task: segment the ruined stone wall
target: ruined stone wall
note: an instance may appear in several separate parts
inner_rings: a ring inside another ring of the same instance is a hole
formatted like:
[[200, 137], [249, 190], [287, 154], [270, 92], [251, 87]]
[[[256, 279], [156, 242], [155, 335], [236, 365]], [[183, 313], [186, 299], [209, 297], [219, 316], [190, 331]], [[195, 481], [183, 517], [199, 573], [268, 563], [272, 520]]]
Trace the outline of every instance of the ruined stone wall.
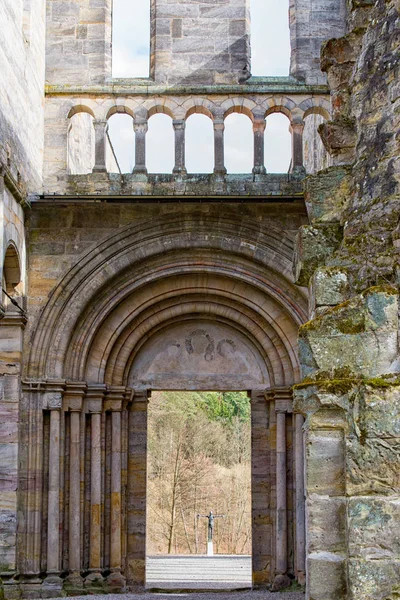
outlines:
[[151, 74], [158, 83], [180, 84], [194, 83], [198, 84], [233, 83], [244, 81], [250, 76], [250, 0], [216, 0], [211, 3], [207, 1], [194, 2], [189, 0], [172, 3], [167, 0], [157, 0], [152, 3]]
[[[26, 294], [25, 210], [27, 194], [41, 191], [44, 138], [44, 78], [45, 0], [4, 0], [0, 6], [1, 33], [0, 40], [0, 62], [1, 66], [0, 89], [0, 279], [2, 291], [0, 305], [0, 453], [0, 566], [1, 578], [16, 571], [17, 503], [19, 456], [20, 385], [23, 344], [23, 331], [26, 320], [23, 310], [12, 305], [4, 293], [5, 289], [15, 297]], [[18, 298], [19, 304], [23, 305], [22, 299]]]
[[308, 599], [328, 599], [386, 600], [396, 598], [400, 592], [399, 501], [400, 468], [399, 463], [400, 415], [398, 323], [398, 236], [400, 211], [399, 158], [400, 95], [399, 76], [399, 1], [349, 2], [349, 32], [345, 37], [327, 42], [322, 51], [322, 67], [327, 73], [332, 95], [333, 119], [320, 126], [321, 136], [336, 165], [309, 178], [306, 185], [306, 201], [312, 223], [301, 230], [298, 237], [296, 272], [298, 282], [310, 288], [310, 322], [300, 329], [299, 345], [304, 381], [297, 389], [295, 405], [307, 415], [306, 427], [308, 538]]
[[345, 34], [346, 12], [346, 0], [290, 0], [289, 5], [291, 44], [291, 57], [290, 74], [300, 80], [311, 84], [324, 83], [326, 79], [320, 68], [320, 50], [324, 41], [334, 36], [339, 36]]
[[112, 0], [101, 0], [91, 3], [74, 0], [67, 2], [60, 0], [47, 0], [46, 39], [46, 83], [50, 85], [61, 84], [88, 85], [102, 84], [107, 77], [111, 77], [111, 16]]
[[3, 0], [0, 7], [0, 18], [2, 34], [0, 41], [0, 61], [1, 67], [0, 90], [0, 164], [8, 167], [16, 181], [33, 191], [40, 191], [44, 140], [43, 106], [44, 100], [44, 54], [45, 32], [45, 0], [32, 0], [28, 3], [21, 0]]

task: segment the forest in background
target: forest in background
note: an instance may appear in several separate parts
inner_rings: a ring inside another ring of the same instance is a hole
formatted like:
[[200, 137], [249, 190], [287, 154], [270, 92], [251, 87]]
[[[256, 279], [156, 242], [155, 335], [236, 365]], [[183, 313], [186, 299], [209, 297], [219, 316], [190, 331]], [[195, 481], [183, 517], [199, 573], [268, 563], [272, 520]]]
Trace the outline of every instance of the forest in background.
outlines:
[[214, 541], [214, 552], [220, 554], [251, 554], [251, 442], [250, 401], [245, 392], [153, 392], [149, 403], [148, 431], [147, 554], [206, 554], [207, 518], [197, 518], [198, 514], [208, 514], [210, 510], [226, 517], [215, 520]]

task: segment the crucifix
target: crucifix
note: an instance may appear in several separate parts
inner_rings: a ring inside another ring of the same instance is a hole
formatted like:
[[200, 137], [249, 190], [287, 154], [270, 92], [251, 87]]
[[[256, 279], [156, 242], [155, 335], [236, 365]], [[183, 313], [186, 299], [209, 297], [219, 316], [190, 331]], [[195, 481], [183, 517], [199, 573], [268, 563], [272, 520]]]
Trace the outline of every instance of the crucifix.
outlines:
[[218, 518], [225, 518], [225, 515], [214, 515], [212, 511], [210, 511], [209, 515], [202, 515], [198, 514], [196, 518], [208, 518], [208, 528], [207, 551], [207, 555], [211, 557], [214, 553], [213, 552], [213, 542], [214, 524], [214, 520]]

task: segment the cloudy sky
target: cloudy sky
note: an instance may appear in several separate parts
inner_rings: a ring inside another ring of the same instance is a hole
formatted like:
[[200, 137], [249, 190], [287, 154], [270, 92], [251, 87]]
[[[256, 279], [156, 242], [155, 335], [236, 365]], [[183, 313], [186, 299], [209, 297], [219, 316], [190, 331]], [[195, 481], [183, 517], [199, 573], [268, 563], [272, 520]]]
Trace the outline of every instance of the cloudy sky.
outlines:
[[[148, 77], [149, 73], [150, 0], [114, 0], [113, 31], [113, 77]], [[251, 0], [252, 33], [252, 75], [288, 76], [290, 49], [288, 19], [288, 3], [274, 0]], [[225, 162], [229, 173], [246, 173], [252, 170], [253, 139], [251, 123], [246, 116], [234, 114], [226, 119], [225, 142]], [[186, 137], [186, 163], [189, 172], [213, 172], [213, 131], [211, 121], [202, 115], [193, 115], [187, 120]], [[150, 172], [171, 172], [173, 167], [173, 134], [171, 120], [167, 115], [155, 115], [149, 121], [149, 131], [147, 135], [147, 166]], [[282, 115], [274, 114], [267, 119], [266, 142], [266, 167], [269, 172], [287, 172], [290, 160], [290, 136], [288, 130], [289, 121]], [[110, 119], [110, 135], [123, 172], [131, 172], [133, 165], [134, 136], [130, 116], [116, 115]]]

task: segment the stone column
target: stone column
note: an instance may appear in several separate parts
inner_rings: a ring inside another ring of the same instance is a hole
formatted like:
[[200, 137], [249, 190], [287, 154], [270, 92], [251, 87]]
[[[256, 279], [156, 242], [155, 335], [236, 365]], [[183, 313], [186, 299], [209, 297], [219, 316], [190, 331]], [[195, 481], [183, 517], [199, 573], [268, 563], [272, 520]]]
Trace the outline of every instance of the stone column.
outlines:
[[287, 460], [286, 437], [286, 414], [292, 412], [292, 404], [289, 390], [275, 390], [275, 407], [277, 424], [276, 431], [276, 570], [272, 591], [278, 591], [287, 587], [290, 585], [290, 580], [287, 574], [288, 568], [288, 535], [287, 512]]
[[304, 164], [303, 159], [303, 141], [304, 121], [292, 121], [290, 126], [290, 130], [292, 135], [292, 166], [291, 171], [295, 173], [301, 173], [305, 172]]
[[103, 588], [103, 578], [101, 574], [101, 492], [101, 477], [102, 473], [101, 456], [101, 418], [105, 389], [104, 385], [88, 387], [86, 398], [86, 411], [90, 414], [91, 426], [91, 463], [90, 486], [91, 492], [90, 497], [91, 501], [90, 512], [89, 564], [89, 574], [85, 580], [85, 587], [90, 588], [91, 592], [95, 591], [101, 592]]
[[42, 598], [62, 596], [61, 595], [63, 581], [60, 576], [60, 553], [61, 549], [60, 526], [60, 488], [61, 484], [60, 461], [61, 416], [62, 398], [64, 387], [64, 381], [48, 381], [46, 384], [46, 391], [44, 395], [43, 409], [50, 411], [49, 458], [48, 495], [47, 551], [47, 576], [43, 583], [42, 590]]
[[142, 174], [147, 175], [146, 160], [146, 136], [148, 129], [148, 124], [147, 119], [143, 121], [137, 121], [133, 123], [133, 126], [135, 134], [135, 165], [132, 173], [138, 174]]
[[95, 164], [93, 168], [93, 172], [107, 172], [106, 163], [107, 134], [108, 129], [108, 125], [107, 121], [99, 120], [94, 120], [93, 122], [95, 133]]
[[187, 171], [185, 165], [185, 130], [186, 124], [185, 120], [173, 120], [173, 126], [175, 134], [175, 165], [172, 173], [179, 174], [186, 174]]
[[214, 159], [215, 161], [214, 174], [224, 176], [227, 172], [224, 163], [224, 131], [225, 127], [224, 120], [221, 116], [220, 118], [215, 118], [213, 123], [214, 129]]
[[111, 508], [110, 555], [110, 568], [111, 572], [107, 579], [107, 589], [109, 593], [113, 593], [124, 592], [126, 588], [126, 581], [122, 574], [122, 531], [121, 504], [122, 500], [121, 485], [121, 471], [122, 467], [121, 454], [121, 438], [122, 434], [121, 423], [121, 413], [123, 408], [125, 397], [125, 387], [118, 387], [114, 386], [109, 389], [105, 404], [105, 409], [111, 412]]
[[269, 428], [269, 403], [270, 397], [265, 395], [264, 391], [253, 391], [251, 395], [252, 457], [252, 561], [253, 587], [269, 587], [271, 576], [271, 551], [272, 525], [270, 511], [270, 464], [269, 455], [270, 451]]
[[305, 500], [304, 477], [304, 448], [303, 429], [304, 419], [301, 414], [295, 414], [295, 472], [296, 504], [295, 508], [296, 518], [296, 568], [298, 581], [301, 585], [305, 585]]
[[145, 584], [146, 540], [146, 504], [147, 450], [147, 412], [148, 396], [147, 391], [135, 393], [130, 407], [129, 418], [128, 481], [128, 500], [127, 505], [128, 531], [127, 548], [128, 552], [127, 563], [127, 580], [129, 587], [133, 590], [144, 589]]
[[81, 530], [81, 479], [80, 466], [81, 462], [80, 452], [81, 448], [80, 443], [80, 424], [83, 401], [86, 389], [86, 384], [81, 382], [67, 382], [67, 387], [64, 398], [64, 405], [70, 414], [70, 445], [69, 468], [69, 574], [65, 582], [65, 589], [69, 595], [79, 595], [83, 593], [83, 581], [80, 574], [81, 568], [81, 540], [80, 536]]
[[266, 124], [266, 120], [264, 119], [258, 119], [253, 122], [254, 144], [254, 163], [253, 174], [266, 174], [265, 162], [264, 155], [264, 145]]

